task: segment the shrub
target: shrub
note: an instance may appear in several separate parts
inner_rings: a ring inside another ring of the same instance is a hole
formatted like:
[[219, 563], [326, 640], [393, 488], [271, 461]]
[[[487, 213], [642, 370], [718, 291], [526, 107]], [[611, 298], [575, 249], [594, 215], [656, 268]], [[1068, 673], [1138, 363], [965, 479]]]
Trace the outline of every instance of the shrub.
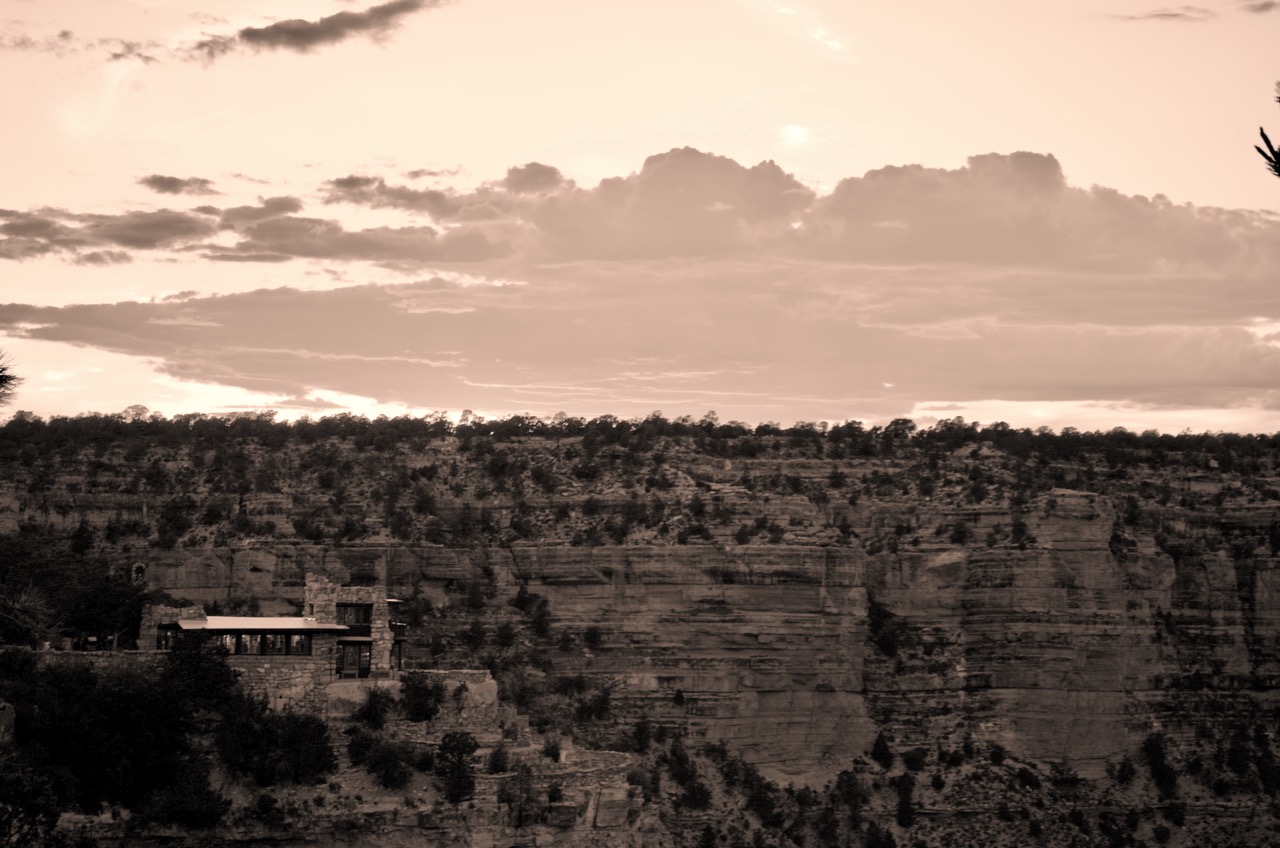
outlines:
[[2, 816], [5, 845], [24, 846], [46, 845], [46, 838], [56, 826], [60, 813], [57, 795], [52, 784], [42, 773], [13, 751], [0, 752], [0, 816]]
[[550, 635], [552, 618], [549, 605], [545, 599], [539, 598], [537, 602], [533, 605], [529, 614], [531, 628], [536, 636], [544, 639]]
[[1167, 762], [1166, 745], [1164, 735], [1157, 733], [1152, 733], [1143, 741], [1142, 753], [1150, 771], [1151, 777], [1157, 789], [1162, 800], [1174, 797], [1177, 791], [1177, 771]]
[[646, 801], [650, 800], [656, 796], [660, 787], [660, 774], [655, 770], [650, 770], [640, 766], [633, 766], [626, 775], [628, 785], [639, 787]]
[[895, 657], [900, 647], [904, 647], [909, 642], [905, 623], [872, 595], [868, 592], [868, 609], [867, 632], [878, 649], [887, 657]]
[[1017, 770], [1016, 776], [1021, 786], [1031, 789], [1039, 789], [1041, 786], [1041, 780], [1036, 774], [1026, 767], [1022, 767]]
[[709, 788], [701, 780], [695, 779], [684, 786], [684, 791], [678, 802], [680, 806], [688, 809], [699, 810], [707, 809], [711, 802], [711, 794]]
[[337, 768], [337, 761], [331, 746], [327, 727], [324, 721], [314, 715], [270, 712], [259, 702], [250, 701], [237, 711], [225, 714], [215, 740], [220, 757], [230, 773], [252, 776], [257, 784], [264, 787], [279, 784], [316, 784]]
[[648, 751], [652, 737], [652, 731], [650, 722], [645, 718], [641, 718], [636, 722], [631, 736], [632, 750], [639, 753], [644, 753]]
[[491, 750], [487, 760], [487, 772], [490, 774], [500, 774], [509, 771], [509, 757], [505, 745], [500, 744]]
[[363, 765], [374, 747], [378, 744], [378, 737], [361, 728], [354, 728], [350, 734], [347, 749], [351, 762], [355, 765]]
[[895, 758], [883, 733], [879, 733], [874, 742], [870, 754], [871, 758], [883, 768], [887, 769], [891, 768]]
[[542, 754], [546, 757], [554, 762], [559, 762], [561, 755], [561, 747], [558, 739], [552, 738], [547, 738], [544, 742], [542, 749]]
[[904, 752], [902, 756], [904, 764], [908, 770], [915, 772], [921, 771], [924, 767], [927, 761], [928, 755], [928, 750], [924, 748], [915, 748], [908, 751]]
[[379, 741], [370, 750], [365, 761], [365, 767], [382, 788], [397, 790], [406, 787], [412, 779], [412, 770], [409, 764], [411, 754], [403, 746], [388, 742]]
[[471, 796], [475, 787], [474, 771], [472, 764], [472, 758], [479, 745], [472, 735], [465, 732], [454, 731], [445, 735], [441, 741], [436, 753], [436, 775], [441, 778], [443, 784], [442, 788], [447, 801], [455, 805]]
[[1117, 784], [1121, 786], [1126, 786], [1130, 784], [1136, 775], [1136, 769], [1131, 758], [1126, 754], [1115, 769], [1114, 778]]
[[401, 702], [406, 718], [411, 721], [418, 722], [430, 721], [437, 715], [446, 695], [444, 683], [427, 675], [409, 673], [401, 677]]
[[542, 811], [542, 806], [534, 788], [531, 769], [521, 762], [516, 768], [514, 776], [500, 781], [496, 797], [499, 803], [508, 807], [508, 822], [513, 826], [519, 828], [535, 822]]
[[866, 832], [864, 845], [868, 848], [897, 848], [897, 842], [891, 831], [883, 829], [874, 822], [869, 824]]
[[416, 770], [422, 773], [433, 773], [435, 768], [435, 758], [434, 751], [428, 747], [422, 747], [417, 752], [414, 758], [413, 765]]
[[914, 824], [915, 814], [913, 799], [913, 792], [915, 784], [915, 778], [909, 774], [903, 774], [891, 781], [898, 794], [898, 802], [896, 810], [896, 821], [900, 827], [909, 828]]
[[609, 714], [611, 702], [611, 695], [609, 689], [601, 689], [593, 694], [591, 698], [580, 703], [576, 711], [576, 719], [579, 721], [598, 720], [606, 718]]
[[364, 702], [355, 711], [352, 715], [352, 719], [371, 729], [378, 730], [384, 727], [388, 716], [392, 709], [395, 699], [391, 694], [381, 689], [368, 689]]
[[[171, 776], [171, 783], [152, 795], [140, 812], [143, 820], [176, 825], [193, 830], [212, 828], [220, 822], [230, 806], [230, 801], [209, 787], [207, 773], [203, 767], [192, 765]], [[51, 840], [48, 844], [60, 844]]]

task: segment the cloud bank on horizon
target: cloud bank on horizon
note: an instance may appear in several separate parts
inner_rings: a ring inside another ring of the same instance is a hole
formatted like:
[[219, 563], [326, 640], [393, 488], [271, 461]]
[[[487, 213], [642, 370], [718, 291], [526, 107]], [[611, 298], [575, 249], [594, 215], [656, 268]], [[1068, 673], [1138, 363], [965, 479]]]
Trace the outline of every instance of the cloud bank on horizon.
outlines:
[[[302, 412], [326, 408], [325, 394], [366, 397], [412, 409], [479, 409], [510, 412], [641, 415], [717, 409], [723, 419], [757, 420], [874, 419], [957, 410], [984, 400], [1153, 410], [1280, 409], [1280, 317], [1275, 316], [1274, 282], [1280, 269], [1280, 218], [1271, 213], [1201, 207], [1068, 184], [1055, 156], [1028, 152], [974, 155], [958, 170], [894, 165], [842, 180], [826, 195], [813, 191], [769, 160], [750, 166], [689, 147], [650, 156], [638, 171], [582, 188], [551, 165], [531, 161], [471, 190], [417, 189], [371, 173], [323, 179], [315, 189], [322, 218], [303, 213], [314, 201], [292, 196], [265, 197], [250, 205], [128, 210], [114, 215], [48, 208], [0, 211], [0, 257], [99, 265], [146, 261], [357, 266], [383, 275], [377, 284], [269, 288], [142, 302], [0, 306], [0, 330], [12, 339], [61, 343], [144, 358], [170, 378], [245, 390]], [[211, 191], [212, 180], [151, 175], [137, 182], [171, 197]], [[396, 225], [350, 227], [337, 217], [346, 208], [396, 216]]]

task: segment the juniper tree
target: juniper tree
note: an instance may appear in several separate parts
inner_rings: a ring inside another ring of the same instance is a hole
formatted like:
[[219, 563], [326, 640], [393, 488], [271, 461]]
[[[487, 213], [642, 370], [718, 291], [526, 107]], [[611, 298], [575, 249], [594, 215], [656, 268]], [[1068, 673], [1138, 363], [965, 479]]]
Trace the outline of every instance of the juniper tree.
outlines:
[[12, 372], [10, 362], [4, 354], [0, 353], [0, 406], [6, 405], [11, 401], [16, 390], [24, 380]]
[[[1273, 146], [1264, 129], [1260, 127], [1260, 134], [1263, 142], [1266, 146], [1266, 150], [1259, 146], [1255, 145], [1255, 148], [1267, 163], [1268, 168], [1275, 176], [1280, 177], [1280, 153], [1275, 146]], [[1276, 89], [1277, 94], [1276, 99], [1277, 103], [1280, 103], [1280, 82], [1276, 82]]]

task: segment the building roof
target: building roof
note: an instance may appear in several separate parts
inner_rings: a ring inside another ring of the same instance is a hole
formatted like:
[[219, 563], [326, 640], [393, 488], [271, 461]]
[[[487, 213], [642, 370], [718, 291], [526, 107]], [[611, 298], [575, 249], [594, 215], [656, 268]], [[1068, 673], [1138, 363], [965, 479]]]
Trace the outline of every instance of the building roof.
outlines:
[[183, 631], [190, 630], [247, 632], [343, 632], [349, 629], [346, 625], [327, 622], [318, 622], [315, 618], [295, 617], [248, 616], [223, 616], [211, 615], [204, 619], [192, 619], [180, 620], [176, 623]]

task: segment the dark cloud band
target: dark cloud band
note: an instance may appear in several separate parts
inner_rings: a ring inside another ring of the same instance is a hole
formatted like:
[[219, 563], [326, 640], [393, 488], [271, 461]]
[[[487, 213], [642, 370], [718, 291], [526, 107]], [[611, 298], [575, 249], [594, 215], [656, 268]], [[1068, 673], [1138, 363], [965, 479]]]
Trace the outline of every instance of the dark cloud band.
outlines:
[[158, 193], [166, 194], [209, 195], [218, 193], [212, 189], [213, 181], [203, 178], [181, 178], [157, 174], [153, 174], [139, 179], [138, 183]]
[[240, 29], [234, 36], [212, 36], [194, 44], [190, 49], [191, 53], [207, 60], [217, 59], [241, 47], [256, 49], [282, 49], [305, 54], [318, 47], [336, 44], [356, 36], [366, 35], [376, 37], [384, 35], [396, 27], [405, 16], [441, 5], [444, 0], [393, 0], [358, 12], [341, 12], [313, 21], [298, 19], [283, 20], [263, 27], [251, 27]]

